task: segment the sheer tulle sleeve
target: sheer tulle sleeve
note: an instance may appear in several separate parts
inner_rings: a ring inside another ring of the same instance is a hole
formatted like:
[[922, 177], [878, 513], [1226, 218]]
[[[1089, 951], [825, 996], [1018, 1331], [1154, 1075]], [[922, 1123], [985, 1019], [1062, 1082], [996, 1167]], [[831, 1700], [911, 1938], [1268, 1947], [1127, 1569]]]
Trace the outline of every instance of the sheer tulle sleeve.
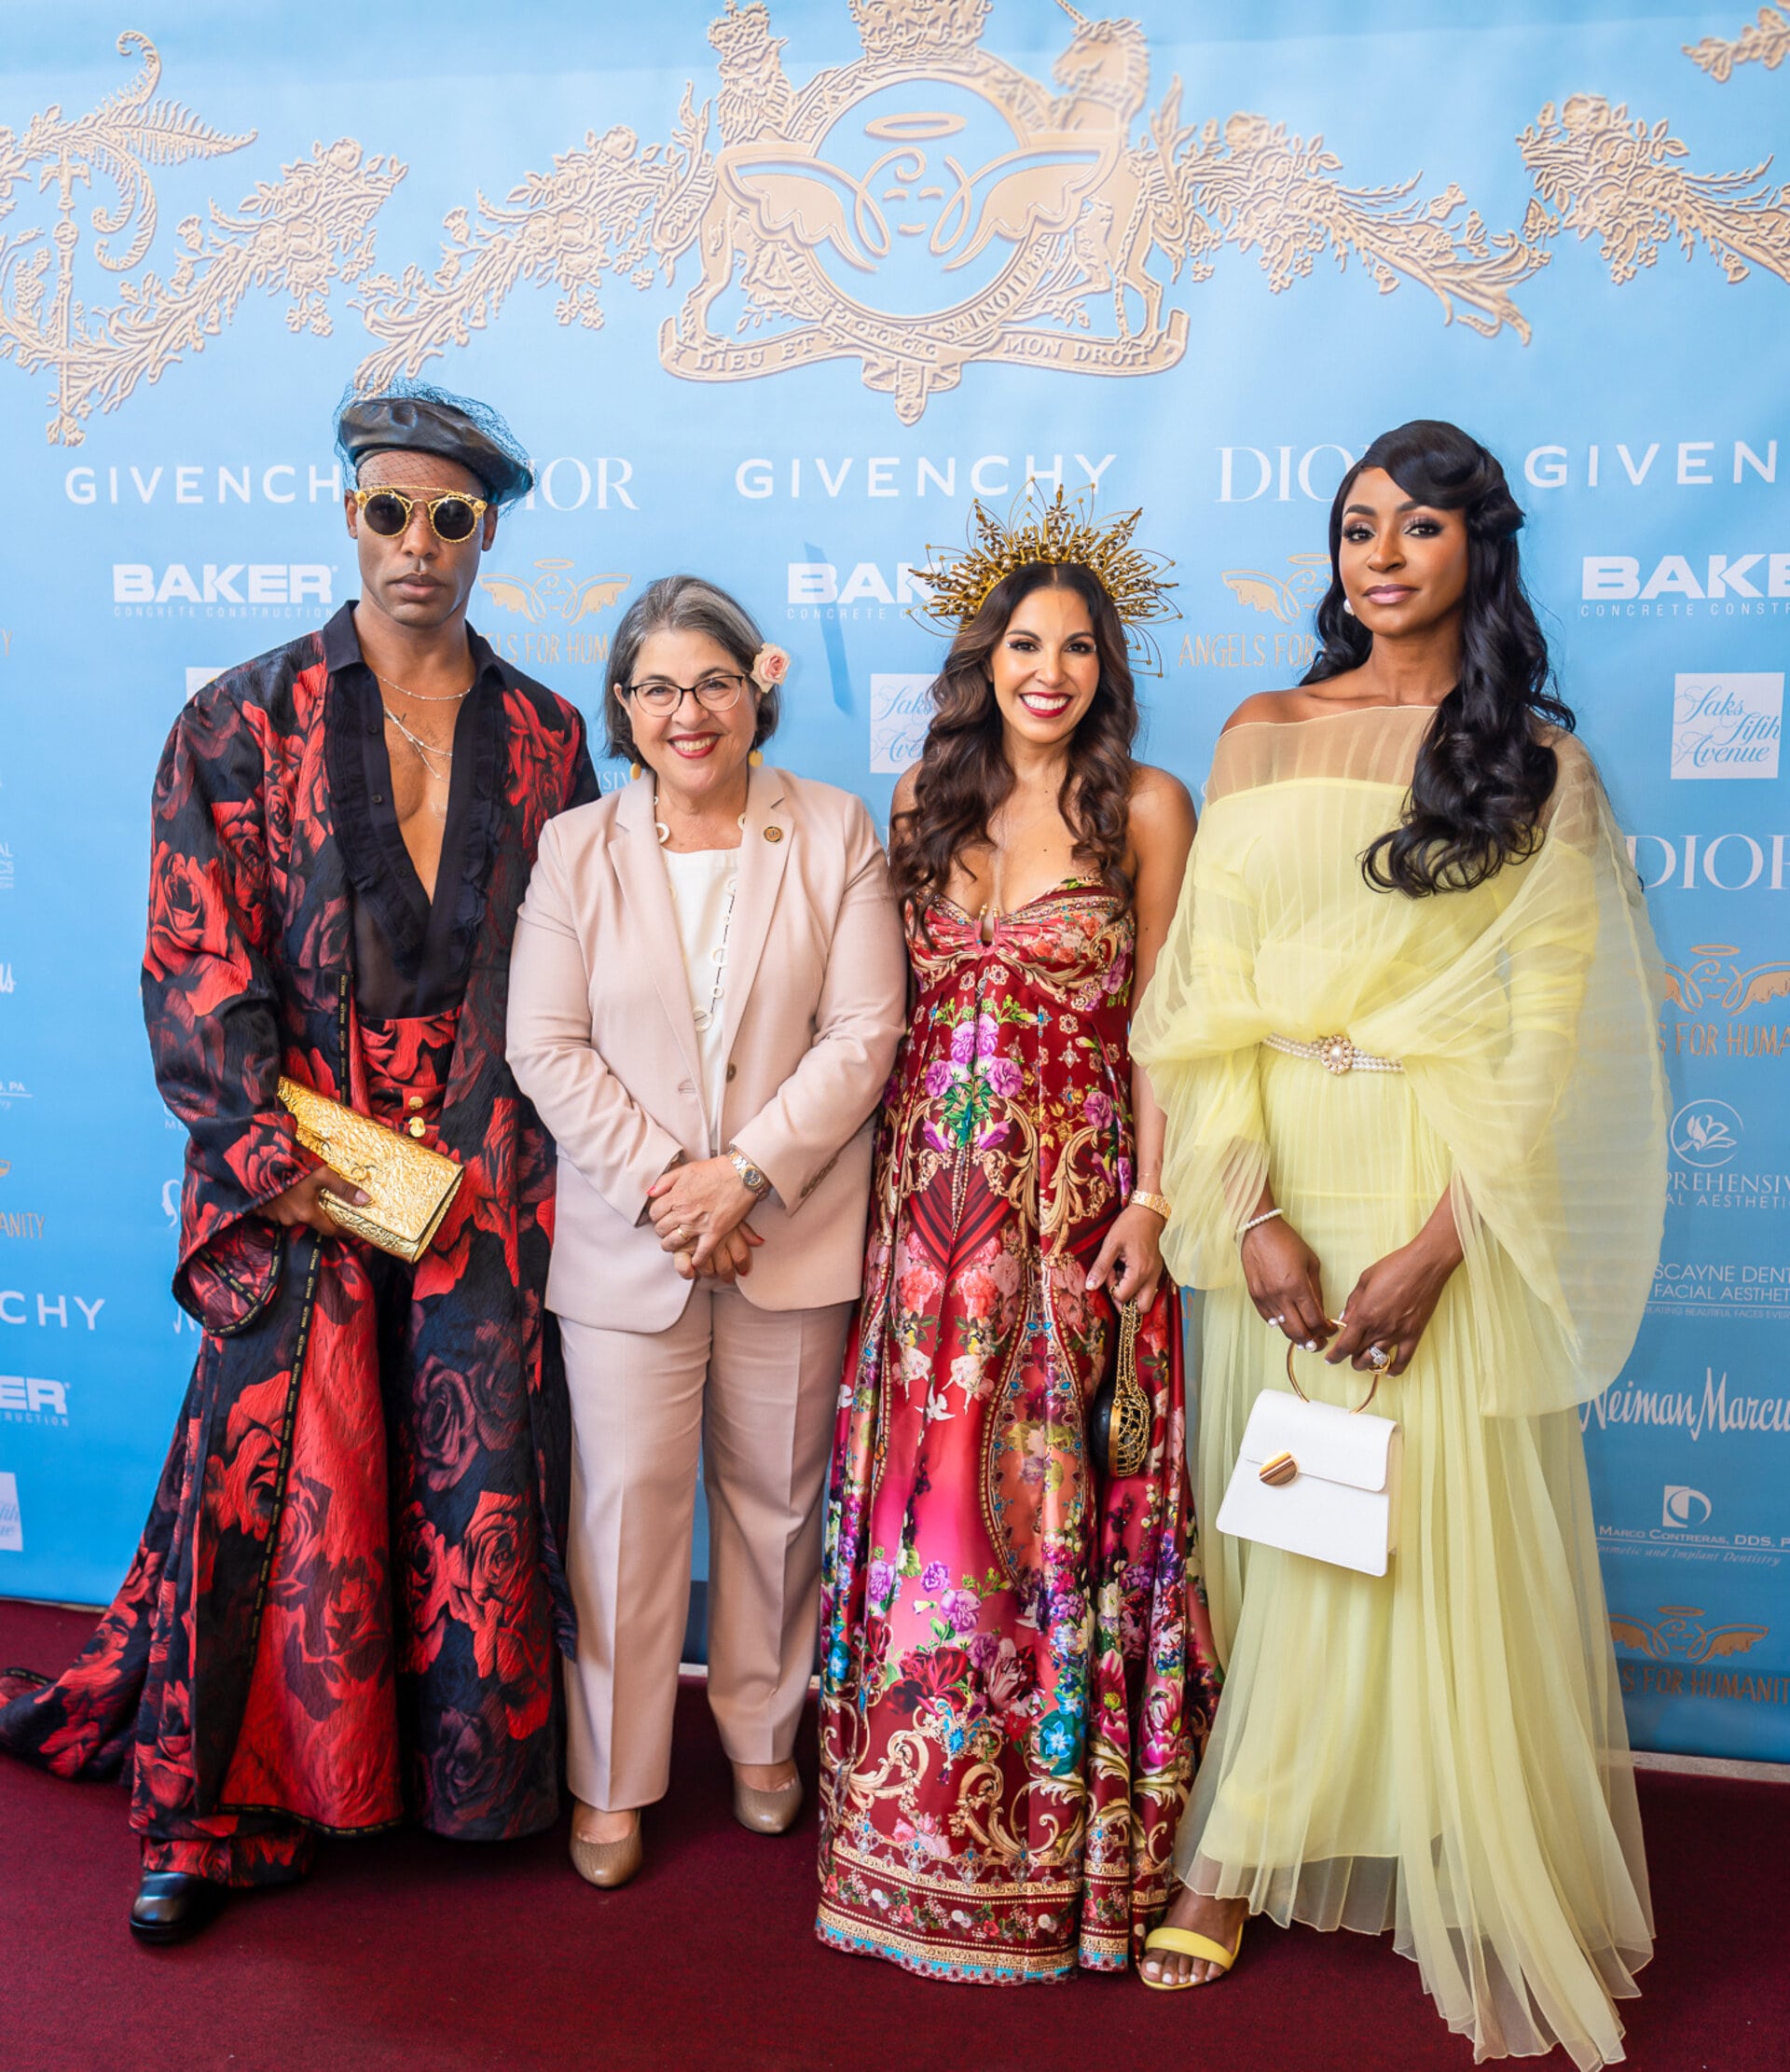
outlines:
[[1255, 907], [1241, 868], [1248, 836], [1220, 804], [1213, 806], [1195, 840], [1173, 928], [1132, 1025], [1132, 1056], [1144, 1066], [1167, 1118], [1163, 1185], [1175, 1209], [1163, 1241], [1165, 1259], [1179, 1282], [1203, 1287], [1242, 1283], [1237, 1233], [1260, 1197], [1269, 1167], [1258, 1082], [1259, 1045], [1267, 1027], [1256, 994], [1257, 929]]
[[1494, 922], [1474, 935], [1421, 989], [1356, 1022], [1356, 1042], [1403, 1060], [1421, 1111], [1449, 1147], [1456, 1167], [1452, 1195], [1471, 1276], [1489, 1282], [1515, 1268], [1530, 1299], [1474, 1305], [1490, 1338], [1480, 1349], [1481, 1407], [1490, 1415], [1535, 1415], [1590, 1399], [1614, 1380], [1634, 1342], [1658, 1255], [1665, 1210], [1666, 1098], [1657, 1033], [1659, 965], [1640, 892], [1594, 770], [1582, 747], [1569, 737], [1558, 742], [1561, 768], [1541, 851], [1511, 874], [1521, 885]]

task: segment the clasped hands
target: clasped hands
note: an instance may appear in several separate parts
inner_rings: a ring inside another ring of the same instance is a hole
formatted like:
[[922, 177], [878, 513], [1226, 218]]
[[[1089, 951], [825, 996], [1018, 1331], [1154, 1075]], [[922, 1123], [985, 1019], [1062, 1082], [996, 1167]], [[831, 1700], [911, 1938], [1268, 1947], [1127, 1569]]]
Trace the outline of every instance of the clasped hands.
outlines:
[[680, 1277], [689, 1281], [703, 1274], [729, 1283], [750, 1271], [751, 1250], [764, 1239], [745, 1222], [760, 1197], [744, 1183], [729, 1157], [720, 1156], [671, 1166], [648, 1190], [652, 1222]]
[[[1311, 1351], [1324, 1347], [1326, 1361], [1398, 1376], [1408, 1368], [1449, 1278], [1465, 1256], [1451, 1205], [1445, 1195], [1417, 1237], [1369, 1266], [1360, 1276], [1336, 1320], [1328, 1317], [1321, 1292], [1321, 1265], [1316, 1254], [1282, 1217], [1260, 1223], [1242, 1239], [1242, 1263], [1250, 1297], [1262, 1319], [1281, 1329], [1290, 1342]], [[1376, 1350], [1390, 1359], [1370, 1357]]]

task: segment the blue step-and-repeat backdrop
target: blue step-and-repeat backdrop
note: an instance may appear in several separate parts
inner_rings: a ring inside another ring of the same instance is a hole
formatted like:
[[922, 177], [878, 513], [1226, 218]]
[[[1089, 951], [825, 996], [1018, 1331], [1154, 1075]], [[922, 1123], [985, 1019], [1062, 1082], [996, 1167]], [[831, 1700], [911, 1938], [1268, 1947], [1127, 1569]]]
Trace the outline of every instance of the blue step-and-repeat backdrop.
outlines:
[[1045, 0], [743, 0], [411, 8], [13, 0], [0, 96], [0, 404], [7, 460], [0, 602], [0, 1594], [103, 1600], [130, 1556], [197, 1340], [168, 1293], [182, 1139], [154, 1093], [137, 1005], [150, 774], [179, 703], [213, 671], [313, 627], [354, 590], [329, 423], [351, 377], [419, 372], [500, 407], [541, 463], [539, 491], [502, 527], [475, 616], [503, 652], [593, 711], [617, 614], [646, 577], [692, 567], [736, 589], [796, 659], [779, 760], [861, 791], [879, 813], [917, 743], [940, 642], [905, 613], [929, 544], [960, 541], [972, 496], [1003, 508], [1029, 479], [1085, 486], [1177, 562], [1181, 612], [1148, 692], [1148, 753], [1200, 787], [1221, 720], [1246, 693], [1293, 682], [1310, 656], [1328, 503], [1342, 470], [1378, 430], [1419, 413], [1458, 418], [1501, 453], [1530, 515], [1528, 565], [1571, 699], [1611, 787], [1673, 974], [1659, 1031], [1672, 1085], [1672, 1209], [1645, 1327], [1627, 1372], [1585, 1418], [1615, 1634], [1637, 1741], [1659, 1748], [1790, 1759], [1790, 817], [1779, 757], [1790, 596], [1790, 192], [1771, 155], [1790, 135], [1790, 17], [1768, 7], [1468, 0], [1382, 25], [1315, 0], [1139, 0], [1122, 20]]

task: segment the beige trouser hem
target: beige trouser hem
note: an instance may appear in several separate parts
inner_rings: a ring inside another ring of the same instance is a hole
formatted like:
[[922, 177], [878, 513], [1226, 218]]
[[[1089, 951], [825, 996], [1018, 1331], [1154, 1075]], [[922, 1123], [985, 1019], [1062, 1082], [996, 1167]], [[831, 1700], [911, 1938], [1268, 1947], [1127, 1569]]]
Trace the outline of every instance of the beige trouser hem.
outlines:
[[851, 1303], [792, 1311], [759, 1310], [733, 1287], [699, 1281], [674, 1325], [657, 1333], [602, 1329], [560, 1319], [572, 1418], [571, 1515], [567, 1565], [580, 1625], [577, 1659], [566, 1665], [569, 1785], [577, 1798], [600, 1810], [626, 1810], [656, 1802], [668, 1789], [673, 1707], [687, 1612], [698, 1455], [709, 1502], [709, 1697], [725, 1751], [734, 1763], [778, 1763], [792, 1755], [811, 1674], [818, 1607], [824, 1484]]

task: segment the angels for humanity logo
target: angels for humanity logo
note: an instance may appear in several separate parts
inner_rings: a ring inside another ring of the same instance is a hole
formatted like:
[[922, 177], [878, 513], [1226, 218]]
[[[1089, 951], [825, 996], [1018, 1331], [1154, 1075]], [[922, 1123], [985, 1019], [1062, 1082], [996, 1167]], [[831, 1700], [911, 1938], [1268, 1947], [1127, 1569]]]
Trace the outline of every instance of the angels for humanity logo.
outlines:
[[480, 586], [501, 608], [520, 615], [534, 625], [552, 617], [574, 624], [616, 603], [631, 578], [626, 573], [604, 573], [578, 579], [569, 573], [575, 565], [570, 559], [544, 558], [533, 562], [538, 574], [532, 581], [503, 573], [480, 576]]

